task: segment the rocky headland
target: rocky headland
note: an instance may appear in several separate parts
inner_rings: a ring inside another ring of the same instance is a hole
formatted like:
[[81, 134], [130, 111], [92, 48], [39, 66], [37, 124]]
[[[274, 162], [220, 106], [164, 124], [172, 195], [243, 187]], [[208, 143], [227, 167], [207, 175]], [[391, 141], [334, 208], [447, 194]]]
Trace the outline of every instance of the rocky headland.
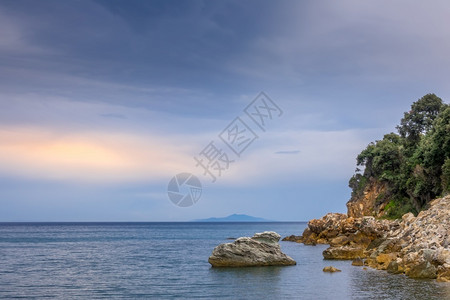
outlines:
[[411, 213], [404, 214], [401, 220], [395, 220], [377, 219], [372, 216], [366, 216], [354, 217], [355, 213], [362, 214], [366, 209], [363, 205], [356, 207], [354, 202], [350, 205], [348, 214], [330, 213], [319, 219], [314, 219], [308, 222], [308, 226], [301, 236], [289, 236], [282, 240], [302, 243], [306, 245], [327, 244], [331, 246], [322, 252], [325, 259], [336, 259], [353, 260], [353, 265], [363, 265], [397, 274], [404, 274], [413, 278], [435, 279], [445, 282], [450, 282], [450, 196], [432, 200], [429, 204], [429, 208], [420, 212], [416, 217]]
[[262, 266], [282, 266], [295, 265], [296, 263], [293, 259], [282, 252], [280, 247], [279, 242], [281, 236], [277, 233], [272, 231], [266, 231], [262, 233], [255, 233], [253, 237], [241, 237], [230, 243], [219, 244], [213, 251], [208, 260], [212, 267], [239, 267]]
[[347, 214], [328, 214], [321, 218], [310, 221], [302, 236], [289, 236], [283, 240], [303, 243], [307, 245], [324, 244], [331, 246], [322, 252], [325, 259], [344, 259], [353, 260], [352, 265], [364, 265], [394, 273], [402, 273], [414, 278], [435, 278], [440, 281], [450, 281], [450, 116], [450, 105], [443, 102], [442, 99], [430, 93], [413, 102], [410, 109], [405, 112], [396, 128], [398, 133], [391, 132], [384, 135], [382, 139], [370, 143], [357, 155], [355, 174], [349, 179], [349, 186], [352, 190], [351, 197], [347, 204]]

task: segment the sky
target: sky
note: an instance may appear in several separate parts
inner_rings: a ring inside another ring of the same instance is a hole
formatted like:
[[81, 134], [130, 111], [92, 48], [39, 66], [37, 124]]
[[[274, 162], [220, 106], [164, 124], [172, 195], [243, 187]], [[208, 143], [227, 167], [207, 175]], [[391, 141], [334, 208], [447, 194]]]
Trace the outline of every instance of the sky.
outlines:
[[[332, 212], [344, 212], [351, 193], [348, 183], [356, 168], [356, 156], [370, 143], [393, 131], [412, 103], [427, 93], [435, 93], [447, 103], [450, 96], [450, 3], [446, 1], [186, 1], [87, 0], [71, 1], [1, 0], [0, 5], [0, 222], [19, 221], [184, 221], [239, 213], [281, 221], [305, 221]], [[188, 173], [198, 178], [202, 186], [201, 198], [190, 207], [178, 207], [168, 198], [168, 183], [179, 173]], [[210, 165], [209, 171], [217, 176], [215, 182], [193, 158], [207, 159], [208, 150], [215, 149], [223, 169], [220, 174]], [[262, 103], [259, 95], [266, 95], [266, 110], [259, 105], [265, 124], [262, 129], [244, 110]], [[230, 137], [233, 128], [248, 128], [240, 137], [245, 149], [237, 155], [233, 152]]]

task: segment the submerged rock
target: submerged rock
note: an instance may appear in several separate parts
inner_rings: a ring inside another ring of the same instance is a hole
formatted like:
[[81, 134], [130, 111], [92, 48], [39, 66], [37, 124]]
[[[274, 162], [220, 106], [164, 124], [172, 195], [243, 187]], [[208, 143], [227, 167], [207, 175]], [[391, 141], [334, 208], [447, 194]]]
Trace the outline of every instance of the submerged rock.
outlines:
[[214, 249], [208, 260], [213, 267], [237, 267], [260, 266], [280, 266], [295, 265], [296, 263], [293, 259], [282, 252], [279, 243], [280, 235], [275, 232], [269, 231], [261, 233], [257, 233], [252, 237], [242, 237], [235, 240], [234, 242], [221, 244]]
[[281, 240], [283, 241], [287, 241], [301, 243], [302, 241], [302, 236], [292, 235], [285, 237]]
[[323, 271], [324, 272], [332, 272], [330, 273], [337, 272], [341, 272], [341, 270], [336, 268], [332, 266], [328, 266], [324, 268]]

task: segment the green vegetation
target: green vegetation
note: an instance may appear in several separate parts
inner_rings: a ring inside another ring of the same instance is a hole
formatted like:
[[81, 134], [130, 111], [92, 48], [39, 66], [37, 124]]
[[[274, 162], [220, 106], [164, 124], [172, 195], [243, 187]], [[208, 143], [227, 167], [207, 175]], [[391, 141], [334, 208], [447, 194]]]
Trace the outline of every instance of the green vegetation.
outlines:
[[[383, 202], [387, 204], [384, 209], [388, 218], [397, 218], [407, 212], [417, 213], [424, 208], [429, 201], [439, 196], [450, 193], [450, 106], [444, 103], [440, 98], [433, 94], [428, 94], [412, 104], [410, 112], [406, 112], [397, 127], [398, 133], [390, 133], [385, 135], [383, 139], [370, 143], [357, 157], [357, 169], [355, 175], [349, 180], [349, 185], [352, 189], [352, 197], [361, 196], [366, 186], [375, 182], [387, 186], [386, 192], [378, 196], [377, 203]], [[358, 167], [364, 168], [362, 172]]]

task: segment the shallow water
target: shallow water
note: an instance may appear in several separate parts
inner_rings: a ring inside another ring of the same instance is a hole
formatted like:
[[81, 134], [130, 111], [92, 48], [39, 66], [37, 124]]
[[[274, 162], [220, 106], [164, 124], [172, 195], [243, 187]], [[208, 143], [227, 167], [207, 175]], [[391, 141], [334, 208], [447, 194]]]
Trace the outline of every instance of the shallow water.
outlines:
[[[220, 243], [227, 242], [227, 237], [251, 236], [256, 232], [273, 229], [283, 236], [302, 233], [306, 223], [61, 223], [21, 223], [17, 224], [0, 224], [0, 298], [50, 298], [71, 299], [78, 298], [98, 299], [149, 298], [264, 299], [450, 299], [450, 284], [431, 281], [410, 279], [402, 275], [393, 275], [380, 271], [351, 266], [350, 261], [323, 261], [321, 253], [327, 246], [305, 246], [297, 243], [281, 242], [282, 250], [297, 261], [297, 266], [283, 267], [234, 268], [221, 269], [211, 268], [207, 260], [214, 247]], [[331, 274], [322, 272], [323, 266], [332, 265], [343, 271]]]

